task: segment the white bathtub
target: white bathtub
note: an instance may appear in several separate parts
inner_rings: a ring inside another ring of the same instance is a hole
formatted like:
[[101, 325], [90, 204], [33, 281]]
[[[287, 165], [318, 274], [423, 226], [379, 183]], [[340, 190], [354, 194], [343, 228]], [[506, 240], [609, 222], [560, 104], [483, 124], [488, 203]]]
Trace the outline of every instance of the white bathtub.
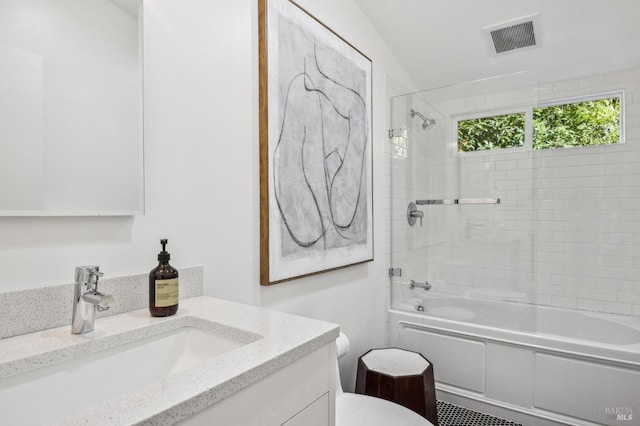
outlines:
[[[423, 299], [414, 299], [390, 312], [390, 341], [392, 345], [421, 352], [433, 363], [439, 398], [532, 425], [572, 424], [577, 425], [640, 425], [640, 317], [611, 315], [536, 306], [528, 304], [435, 295], [427, 293]], [[425, 312], [416, 312], [421, 306]]]

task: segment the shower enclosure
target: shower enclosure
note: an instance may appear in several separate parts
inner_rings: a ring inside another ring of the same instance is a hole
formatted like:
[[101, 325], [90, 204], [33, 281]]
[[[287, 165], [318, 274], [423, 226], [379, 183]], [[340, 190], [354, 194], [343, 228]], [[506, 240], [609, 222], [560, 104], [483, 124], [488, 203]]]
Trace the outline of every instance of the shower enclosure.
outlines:
[[[458, 152], [457, 123], [479, 111], [512, 112], [537, 103], [538, 89], [536, 74], [524, 72], [400, 96], [392, 98], [390, 139], [391, 183], [391, 307], [490, 325], [529, 330], [535, 328], [535, 314], [515, 315], [506, 323], [487, 312], [481, 315], [464, 305], [470, 300], [504, 301], [525, 304], [536, 303], [534, 250], [536, 225], [536, 171], [532, 151], [524, 148], [470, 152]], [[453, 305], [442, 301], [453, 297], [459, 301]]]
[[[528, 424], [615, 425], [640, 409], [637, 398], [640, 379], [640, 128], [640, 68], [540, 84], [534, 71], [519, 73], [395, 97], [391, 102], [391, 126], [387, 153], [390, 161], [390, 286], [389, 345], [421, 352], [432, 362], [439, 399]], [[582, 121], [561, 146], [553, 148], [543, 132], [570, 133], [562, 117], [572, 106], [604, 101], [612, 118], [606, 125]], [[569, 147], [581, 131], [593, 131], [591, 143]]]
[[[502, 309], [518, 310], [524, 305], [541, 305], [613, 314], [640, 316], [640, 154], [640, 68], [540, 84], [537, 72], [522, 72], [394, 97], [391, 101], [388, 153], [390, 164], [390, 308], [405, 310], [505, 328], [536, 331], [536, 310], [519, 312], [506, 322], [491, 315], [498, 301]], [[584, 107], [589, 120], [565, 122], [563, 116]], [[549, 135], [562, 136], [562, 145], [553, 145]], [[477, 306], [493, 303], [474, 313], [467, 306]], [[458, 298], [456, 306], [442, 298]], [[482, 131], [492, 129], [488, 138]], [[597, 121], [608, 115], [608, 121]]]

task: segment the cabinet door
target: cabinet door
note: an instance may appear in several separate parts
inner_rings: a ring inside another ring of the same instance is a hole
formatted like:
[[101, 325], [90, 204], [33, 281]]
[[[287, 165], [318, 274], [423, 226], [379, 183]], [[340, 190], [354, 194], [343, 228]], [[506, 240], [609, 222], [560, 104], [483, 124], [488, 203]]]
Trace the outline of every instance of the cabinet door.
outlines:
[[326, 393], [292, 418], [283, 424], [283, 426], [326, 426], [330, 424], [329, 419], [329, 394]]
[[[190, 417], [181, 421], [181, 426], [227, 426], [231, 425], [254, 426], [279, 426], [290, 421], [327, 395], [333, 396], [332, 388], [335, 375], [335, 345], [326, 345], [251, 385], [210, 406]], [[329, 422], [331, 402], [328, 396], [323, 423], [293, 423], [291, 424], [333, 426], [333, 421]]]

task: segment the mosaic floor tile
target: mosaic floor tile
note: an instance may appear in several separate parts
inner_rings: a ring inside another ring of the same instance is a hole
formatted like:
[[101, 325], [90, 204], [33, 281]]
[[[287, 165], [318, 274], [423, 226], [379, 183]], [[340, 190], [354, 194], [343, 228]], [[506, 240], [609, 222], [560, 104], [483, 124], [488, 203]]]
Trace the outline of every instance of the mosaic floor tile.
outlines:
[[442, 426], [525, 426], [508, 420], [495, 417], [479, 412], [468, 409], [441, 401], [437, 401], [437, 409], [439, 425]]

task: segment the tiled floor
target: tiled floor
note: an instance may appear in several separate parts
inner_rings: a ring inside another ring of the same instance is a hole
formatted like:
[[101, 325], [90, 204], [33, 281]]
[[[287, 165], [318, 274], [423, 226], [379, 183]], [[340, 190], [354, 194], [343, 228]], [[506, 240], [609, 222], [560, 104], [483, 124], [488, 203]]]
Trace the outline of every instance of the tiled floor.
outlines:
[[442, 426], [524, 426], [522, 425], [511, 421], [498, 418], [441, 401], [437, 401], [437, 409], [439, 425]]

